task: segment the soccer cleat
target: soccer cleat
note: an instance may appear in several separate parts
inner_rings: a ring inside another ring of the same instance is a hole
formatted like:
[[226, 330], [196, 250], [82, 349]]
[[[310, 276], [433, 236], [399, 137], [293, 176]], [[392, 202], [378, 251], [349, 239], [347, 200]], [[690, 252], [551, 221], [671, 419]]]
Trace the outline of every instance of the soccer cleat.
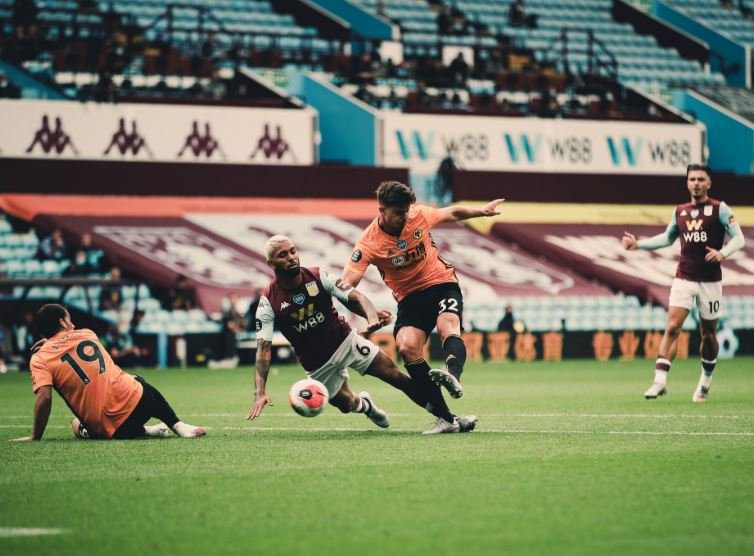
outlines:
[[459, 432], [463, 433], [468, 432], [472, 432], [475, 428], [476, 424], [478, 420], [478, 417], [474, 415], [468, 415], [466, 416], [456, 416], [456, 419], [459, 425]]
[[166, 437], [170, 436], [170, 429], [166, 424], [161, 422], [161, 423], [154, 425], [145, 425], [144, 428], [145, 432], [145, 436], [150, 437]]
[[207, 430], [203, 427], [199, 427], [187, 424], [180, 421], [174, 425], [173, 430], [177, 435], [181, 437], [186, 438], [198, 437], [206, 435]]
[[457, 399], [462, 397], [463, 393], [463, 387], [456, 377], [454, 377], [445, 367], [438, 369], [431, 369], [428, 374], [431, 380], [436, 384], [442, 386], [447, 389], [452, 398]]
[[692, 400], [695, 403], [703, 403], [707, 401], [708, 393], [710, 388], [699, 384], [693, 395]]
[[443, 419], [438, 417], [431, 427], [422, 433], [424, 435], [439, 434], [452, 433], [456, 433], [460, 432], [460, 426], [459, 421], [457, 418], [451, 423]]
[[382, 428], [388, 428], [390, 425], [390, 421], [387, 413], [378, 407], [376, 405], [368, 392], [363, 391], [359, 393], [359, 397], [369, 402], [370, 408], [365, 414], [373, 423]]
[[645, 399], [656, 399], [657, 397], [665, 395], [667, 392], [666, 385], [658, 382], [653, 382], [649, 389], [644, 393]]

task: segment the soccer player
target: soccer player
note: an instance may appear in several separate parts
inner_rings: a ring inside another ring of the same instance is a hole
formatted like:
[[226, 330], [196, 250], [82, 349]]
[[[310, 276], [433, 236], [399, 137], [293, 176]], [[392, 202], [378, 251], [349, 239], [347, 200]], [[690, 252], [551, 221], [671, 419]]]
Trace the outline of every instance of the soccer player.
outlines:
[[[700, 164], [692, 164], [687, 167], [686, 181], [691, 200], [676, 207], [665, 231], [655, 236], [639, 240], [631, 233], [625, 232], [621, 242], [626, 250], [644, 249], [652, 250], [671, 245], [679, 236], [681, 241], [681, 256], [670, 291], [667, 325], [661, 342], [655, 368], [654, 382], [644, 394], [646, 399], [654, 399], [667, 393], [667, 377], [677, 350], [677, 341], [683, 325], [695, 301], [699, 312], [701, 339], [701, 376], [692, 398], [695, 403], [706, 402], [719, 348], [716, 333], [717, 322], [722, 312], [722, 283], [721, 262], [744, 245], [744, 236], [731, 210], [726, 203], [709, 197], [708, 192], [712, 185], [710, 167]], [[723, 248], [724, 237], [727, 233], [730, 239]]]
[[[74, 433], [78, 438], [129, 439], [146, 436], [159, 437], [169, 436], [169, 430], [182, 437], [196, 437], [206, 435], [206, 429], [182, 422], [159, 391], [141, 378], [124, 372], [115, 364], [94, 333], [87, 329], [76, 330], [66, 307], [56, 304], [46, 304], [38, 310], [35, 322], [37, 329], [46, 338], [34, 344], [30, 365], [32, 385], [35, 396], [33, 435], [16, 439], [20, 441], [42, 440], [52, 406], [53, 387], [65, 401], [75, 416], [72, 425]], [[152, 416], [162, 421], [158, 425], [144, 426]]]
[[[257, 343], [254, 402], [246, 419], [256, 419], [271, 401], [265, 390], [270, 367], [273, 324], [279, 329], [292, 345], [308, 376], [321, 382], [327, 387], [330, 397], [329, 402], [343, 413], [362, 413], [379, 427], [388, 428], [390, 423], [388, 415], [377, 406], [368, 392], [353, 393], [348, 384], [348, 366], [360, 373], [374, 376], [399, 389], [421, 407], [426, 407], [429, 401], [421, 396], [411, 378], [401, 372], [392, 360], [373, 343], [359, 334], [368, 334], [389, 323], [392, 317], [387, 311], [381, 318], [371, 301], [351, 286], [333, 278], [320, 268], [301, 268], [299, 255], [293, 242], [285, 236], [275, 235], [267, 240], [264, 249], [269, 266], [274, 270], [275, 278], [261, 294], [255, 320]], [[366, 328], [357, 335], [338, 313], [333, 305], [332, 297], [337, 297], [349, 310], [367, 319]]]
[[[503, 199], [493, 200], [480, 209], [466, 206], [453, 206], [440, 209], [416, 204], [415, 194], [407, 185], [395, 181], [380, 183], [377, 192], [380, 213], [362, 233], [346, 266], [342, 277], [344, 282], [354, 287], [358, 285], [369, 265], [374, 263], [398, 302], [398, 313], [394, 329], [398, 350], [409, 374], [426, 393], [434, 409], [440, 413], [437, 420], [427, 432], [449, 433], [462, 432], [473, 429], [477, 420], [476, 416], [458, 417], [451, 413], [439, 389], [432, 382], [444, 386], [453, 398], [460, 398], [464, 392], [460, 380], [466, 357], [466, 349], [461, 334], [463, 299], [454, 268], [440, 257], [430, 234], [432, 228], [441, 223], [500, 214], [496, 209]], [[443, 369], [431, 369], [423, 357], [423, 346], [436, 326], [446, 357]]]

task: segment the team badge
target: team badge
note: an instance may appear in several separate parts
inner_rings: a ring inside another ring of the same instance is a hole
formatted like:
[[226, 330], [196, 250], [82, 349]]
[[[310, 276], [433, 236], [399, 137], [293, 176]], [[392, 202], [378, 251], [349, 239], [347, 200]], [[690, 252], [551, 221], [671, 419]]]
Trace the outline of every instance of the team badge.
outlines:
[[399, 255], [392, 258], [391, 261], [394, 266], [402, 266], [406, 260], [405, 256], [401, 255]]
[[698, 209], [695, 209], [691, 210], [690, 214], [692, 218], [696, 218], [697, 217], [699, 213]]
[[294, 295], [292, 299], [295, 303], [299, 305], [303, 305], [304, 301], [305, 301], [306, 297], [303, 293], [299, 293], [299, 294]]
[[713, 212], [713, 206], [711, 205], [706, 205], [703, 210], [703, 214], [706, 216], [711, 216]]
[[397, 242], [396, 245], [397, 248], [402, 250], [406, 248], [407, 246], [407, 241], [405, 240], [401, 240]]
[[418, 240], [419, 239], [422, 237], [422, 233], [421, 229], [416, 229], [413, 233], [413, 237]]
[[307, 292], [310, 296], [314, 297], [318, 295], [319, 293], [318, 285], [317, 285], [316, 281], [311, 281], [313, 282], [306, 283], [305, 286]]
[[351, 261], [355, 263], [360, 261], [362, 257], [362, 253], [359, 249], [355, 249], [352, 254], [351, 257]]
[[255, 328], [256, 332], [260, 332], [262, 329], [262, 321], [259, 319], [255, 319]]

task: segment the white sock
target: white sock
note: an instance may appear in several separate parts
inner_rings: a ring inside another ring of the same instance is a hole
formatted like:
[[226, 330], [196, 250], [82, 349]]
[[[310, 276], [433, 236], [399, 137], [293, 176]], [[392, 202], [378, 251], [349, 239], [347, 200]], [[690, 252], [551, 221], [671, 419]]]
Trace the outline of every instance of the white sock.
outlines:
[[716, 363], [716, 359], [712, 360], [708, 360], [702, 359], [702, 367], [701, 371], [700, 384], [705, 387], [709, 388]]
[[166, 435], [166, 431], [169, 430], [165, 424], [161, 422], [155, 425], [145, 425], [144, 427], [146, 436], [150, 436], [161, 437]]
[[370, 407], [369, 403], [363, 398], [359, 397], [359, 402], [357, 406], [353, 411], [353, 412], [358, 413], [367, 413]]
[[659, 383], [665, 385], [667, 382], [667, 376], [669, 372], [671, 364], [672, 364], [670, 360], [660, 357], [658, 357], [656, 361], [655, 374], [654, 382]]
[[659, 383], [665, 385], [667, 382], [668, 371], [666, 371], [655, 369], [655, 375], [654, 382]]
[[191, 437], [200, 436], [204, 434], [202, 431], [201, 434], [197, 434], [198, 430], [204, 431], [203, 428], [187, 424], [179, 420], [173, 427], [174, 432], [178, 435], [182, 437]]

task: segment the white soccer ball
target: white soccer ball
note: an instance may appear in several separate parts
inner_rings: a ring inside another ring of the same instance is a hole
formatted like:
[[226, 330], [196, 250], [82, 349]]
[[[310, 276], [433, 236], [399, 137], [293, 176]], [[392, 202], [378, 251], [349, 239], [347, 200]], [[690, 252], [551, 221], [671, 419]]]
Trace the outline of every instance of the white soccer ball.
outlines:
[[314, 417], [320, 414], [324, 409], [329, 399], [329, 394], [325, 385], [318, 381], [310, 378], [299, 380], [294, 384], [289, 391], [289, 403], [295, 412], [304, 417]]

